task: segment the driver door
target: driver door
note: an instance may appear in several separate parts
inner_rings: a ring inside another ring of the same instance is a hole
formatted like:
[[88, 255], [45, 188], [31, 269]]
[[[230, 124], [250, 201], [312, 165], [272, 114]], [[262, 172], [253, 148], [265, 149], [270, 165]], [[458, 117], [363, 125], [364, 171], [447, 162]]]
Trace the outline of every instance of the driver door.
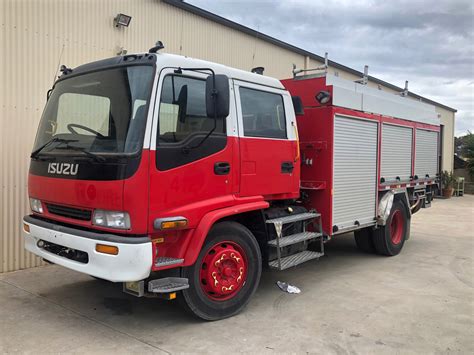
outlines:
[[206, 113], [205, 90], [206, 75], [189, 71], [182, 74], [176, 74], [173, 69], [162, 70], [158, 87], [153, 133], [155, 131], [150, 158], [150, 189], [149, 212], [149, 229], [153, 230], [153, 221], [157, 218], [180, 216], [187, 218], [192, 229], [208, 211], [230, 205], [233, 200], [232, 173], [233, 145], [228, 139], [226, 131], [226, 119], [218, 119], [208, 118]]

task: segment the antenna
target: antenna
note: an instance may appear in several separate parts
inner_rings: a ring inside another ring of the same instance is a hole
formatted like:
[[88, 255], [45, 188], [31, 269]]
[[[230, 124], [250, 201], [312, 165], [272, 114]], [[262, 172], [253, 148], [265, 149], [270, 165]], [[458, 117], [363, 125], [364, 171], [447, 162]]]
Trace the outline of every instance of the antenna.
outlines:
[[408, 80], [405, 81], [405, 86], [403, 91], [400, 94], [400, 95], [405, 97], [408, 96]]
[[251, 72], [256, 74], [263, 75], [264, 69], [264, 67], [254, 67], [256, 68], [252, 68], [251, 71]]
[[362, 79], [356, 80], [355, 82], [363, 85], [367, 85], [368, 81], [368, 65], [365, 65], [364, 67], [364, 71]]
[[154, 47], [153, 47], [149, 49], [149, 53], [156, 53], [160, 50], [164, 48], [165, 48], [162, 42], [163, 41], [157, 41]]

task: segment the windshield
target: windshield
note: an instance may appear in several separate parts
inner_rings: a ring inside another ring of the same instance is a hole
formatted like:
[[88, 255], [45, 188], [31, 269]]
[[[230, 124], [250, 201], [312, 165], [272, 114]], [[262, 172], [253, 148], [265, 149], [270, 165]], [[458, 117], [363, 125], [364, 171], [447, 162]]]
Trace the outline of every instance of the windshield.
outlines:
[[[78, 148], [85, 151], [96, 153], [134, 153], [141, 149], [146, 122], [146, 116], [151, 89], [154, 68], [150, 66], [129, 66], [90, 73], [76, 76], [57, 82], [48, 101], [42, 116], [33, 150], [40, 148], [53, 139], [55, 141], [42, 149], [41, 153], [64, 150], [77, 152]], [[55, 142], [67, 139], [68, 144], [59, 144]]]

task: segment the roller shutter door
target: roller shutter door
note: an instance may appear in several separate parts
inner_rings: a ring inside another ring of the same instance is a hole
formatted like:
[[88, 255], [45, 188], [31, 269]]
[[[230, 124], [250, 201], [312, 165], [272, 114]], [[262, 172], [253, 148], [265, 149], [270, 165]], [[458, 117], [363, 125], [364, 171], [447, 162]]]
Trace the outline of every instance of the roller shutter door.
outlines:
[[420, 178], [424, 178], [427, 174], [431, 177], [435, 177], [438, 171], [438, 132], [428, 131], [427, 130], [417, 129], [415, 139], [415, 174]]
[[393, 181], [398, 177], [402, 180], [408, 180], [411, 175], [412, 153], [412, 141], [413, 129], [411, 128], [404, 127], [387, 124], [383, 124], [382, 129], [382, 138], [381, 145], [382, 149], [381, 158], [381, 175], [385, 180], [386, 182]]
[[362, 225], [374, 222], [376, 201], [377, 157], [377, 123], [365, 120], [336, 116], [334, 120], [334, 138], [333, 191], [333, 226], [337, 226], [339, 231], [356, 226], [356, 221]]

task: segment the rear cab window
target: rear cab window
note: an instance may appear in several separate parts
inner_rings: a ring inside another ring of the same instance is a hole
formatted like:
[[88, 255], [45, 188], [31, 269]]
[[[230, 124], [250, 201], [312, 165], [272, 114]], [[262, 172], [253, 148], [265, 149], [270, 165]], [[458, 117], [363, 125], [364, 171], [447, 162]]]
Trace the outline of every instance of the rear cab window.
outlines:
[[281, 94], [269, 92], [241, 86], [239, 89], [240, 100], [242, 113], [243, 129], [244, 136], [251, 137], [271, 138], [280, 139], [287, 139], [286, 119], [284, 101]]

